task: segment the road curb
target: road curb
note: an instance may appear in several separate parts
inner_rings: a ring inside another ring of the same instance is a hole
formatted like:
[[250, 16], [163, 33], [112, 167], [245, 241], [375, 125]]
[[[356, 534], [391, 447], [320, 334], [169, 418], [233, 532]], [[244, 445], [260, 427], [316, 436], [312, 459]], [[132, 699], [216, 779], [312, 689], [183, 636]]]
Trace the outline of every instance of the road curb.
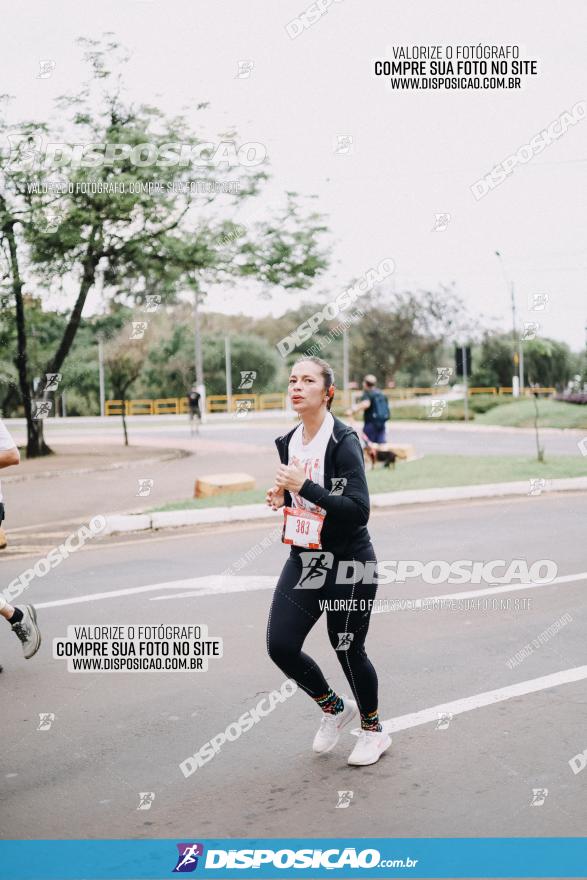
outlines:
[[[534, 491], [529, 491], [529, 482], [525, 481], [400, 491], [391, 493], [378, 493], [371, 495], [371, 507], [377, 509], [407, 505], [502, 497], [538, 495], [545, 493], [573, 491], [587, 491], [587, 477], [551, 479]], [[275, 513], [262, 504], [207, 508], [200, 510], [184, 510], [107, 516], [104, 534], [170, 528], [192, 525], [274, 519]]]

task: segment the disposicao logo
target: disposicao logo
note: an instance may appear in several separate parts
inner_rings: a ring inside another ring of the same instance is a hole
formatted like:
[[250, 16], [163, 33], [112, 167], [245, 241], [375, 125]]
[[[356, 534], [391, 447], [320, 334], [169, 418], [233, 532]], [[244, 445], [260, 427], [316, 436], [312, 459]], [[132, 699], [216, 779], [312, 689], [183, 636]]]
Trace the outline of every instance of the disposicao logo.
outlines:
[[177, 863], [173, 871], [179, 873], [188, 872], [192, 872], [196, 869], [198, 862], [198, 857], [202, 856], [204, 851], [203, 843], [178, 843], [176, 845], [179, 853]]

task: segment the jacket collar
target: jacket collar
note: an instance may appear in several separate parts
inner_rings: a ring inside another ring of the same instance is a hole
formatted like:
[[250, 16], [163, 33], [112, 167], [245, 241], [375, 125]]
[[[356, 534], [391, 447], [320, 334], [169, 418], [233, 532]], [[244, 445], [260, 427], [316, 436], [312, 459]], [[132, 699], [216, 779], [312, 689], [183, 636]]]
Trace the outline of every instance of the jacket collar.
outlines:
[[[338, 444], [342, 439], [350, 434], [354, 433], [354, 429], [350, 427], [336, 417], [334, 417], [333, 431], [329, 443], [329, 447], [333, 443]], [[287, 433], [275, 439], [275, 443], [279, 452], [281, 461], [284, 462], [284, 452], [288, 449], [291, 438], [294, 432], [297, 428], [300, 422]]]

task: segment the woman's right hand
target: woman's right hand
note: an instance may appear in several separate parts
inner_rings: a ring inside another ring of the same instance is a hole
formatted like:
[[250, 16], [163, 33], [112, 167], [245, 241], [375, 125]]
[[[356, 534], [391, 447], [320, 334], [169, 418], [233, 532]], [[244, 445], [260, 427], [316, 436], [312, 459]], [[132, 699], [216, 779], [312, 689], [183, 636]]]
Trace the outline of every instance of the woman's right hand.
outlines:
[[273, 510], [277, 510], [284, 505], [284, 489], [273, 486], [267, 491], [266, 498], [266, 502]]

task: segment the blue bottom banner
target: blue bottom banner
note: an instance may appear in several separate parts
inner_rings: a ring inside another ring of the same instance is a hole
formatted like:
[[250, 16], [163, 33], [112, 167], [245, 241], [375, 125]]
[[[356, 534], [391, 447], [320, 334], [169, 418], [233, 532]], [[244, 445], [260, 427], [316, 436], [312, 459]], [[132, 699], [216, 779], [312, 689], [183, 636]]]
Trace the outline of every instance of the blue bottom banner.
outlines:
[[583, 878], [587, 877], [587, 838], [461, 838], [439, 839], [405, 838], [332, 838], [185, 839], [179, 840], [0, 840], [0, 880], [157, 880], [183, 874], [223, 878], [359, 877], [390, 878], [400, 877], [423, 878]]

